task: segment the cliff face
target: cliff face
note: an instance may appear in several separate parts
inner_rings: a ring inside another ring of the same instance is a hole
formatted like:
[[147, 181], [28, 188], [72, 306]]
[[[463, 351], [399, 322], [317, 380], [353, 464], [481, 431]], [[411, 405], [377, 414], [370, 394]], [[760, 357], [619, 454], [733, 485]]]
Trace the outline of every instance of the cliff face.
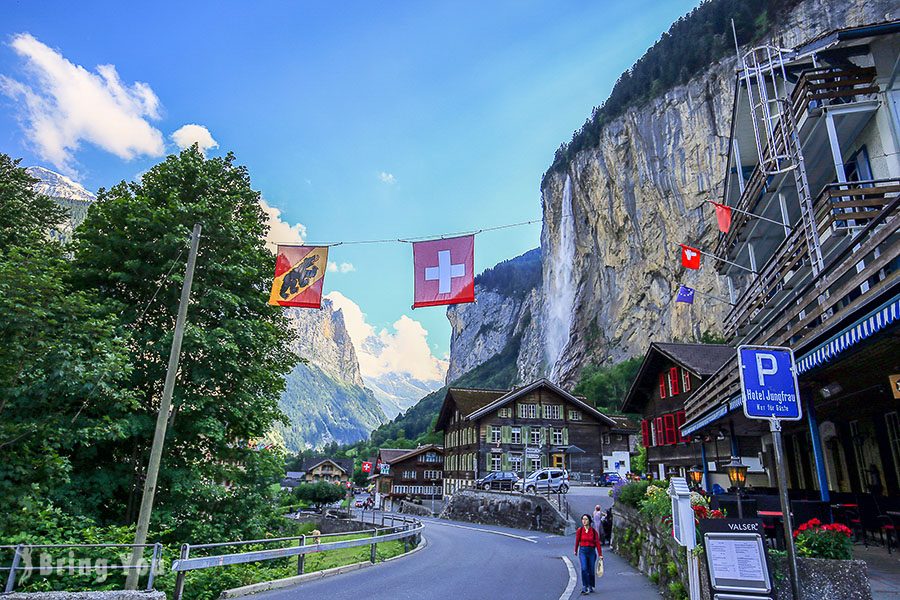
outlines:
[[[703, 332], [717, 333], [729, 305], [700, 294], [727, 297], [727, 288], [709, 266], [693, 272], [681, 267], [679, 243], [710, 248], [717, 233], [713, 208], [705, 202], [720, 198], [728, 150], [736, 61], [733, 55], [711, 65], [685, 84], [671, 89], [606, 124], [589, 148], [577, 153], [563, 168], [546, 173], [542, 183], [541, 283], [523, 297], [507, 290], [493, 291], [476, 286], [477, 304], [447, 311], [453, 330], [448, 382], [516, 342], [522, 344], [516, 361], [520, 382], [546, 376], [567, 386], [576, 383], [585, 364], [614, 362], [643, 353], [650, 341], [697, 341]], [[897, 17], [896, 3], [889, 0], [800, 0], [774, 29], [773, 40], [782, 47], [793, 47], [832, 29], [884, 21]], [[693, 305], [673, 303], [680, 283], [700, 291]]]

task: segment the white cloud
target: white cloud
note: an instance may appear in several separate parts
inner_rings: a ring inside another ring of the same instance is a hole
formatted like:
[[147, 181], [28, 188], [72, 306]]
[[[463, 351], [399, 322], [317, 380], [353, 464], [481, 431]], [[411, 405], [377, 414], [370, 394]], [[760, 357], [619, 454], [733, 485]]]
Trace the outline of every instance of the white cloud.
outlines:
[[306, 229], [303, 224], [297, 223], [292, 225], [288, 223], [281, 218], [282, 211], [280, 209], [270, 206], [266, 201], [261, 199], [260, 204], [267, 217], [269, 229], [266, 239], [266, 246], [274, 253], [276, 253], [278, 244], [302, 244], [306, 235]]
[[396, 179], [394, 175], [390, 173], [382, 171], [379, 175], [379, 179], [384, 183], [390, 185], [396, 183]]
[[41, 157], [68, 174], [75, 174], [74, 155], [83, 140], [126, 160], [144, 155], [161, 156], [164, 152], [163, 135], [147, 121], [160, 118], [160, 102], [147, 83], [123, 84], [114, 65], [99, 65], [94, 73], [67, 60], [63, 55], [26, 33], [14, 36], [10, 45], [24, 61], [27, 79], [23, 82], [0, 74], [0, 92], [20, 102], [22, 124], [27, 137]]
[[330, 272], [341, 273], [345, 273], [354, 272], [356, 269], [352, 263], [344, 262], [339, 264], [335, 262], [329, 261], [327, 270]]
[[325, 296], [331, 300], [336, 308], [342, 311], [347, 329], [356, 349], [361, 371], [364, 377], [376, 378], [387, 373], [402, 373], [423, 381], [443, 381], [448, 365], [447, 361], [436, 358], [428, 345], [427, 336], [428, 332], [421, 323], [404, 315], [393, 323], [391, 330], [386, 328], [378, 331], [366, 321], [366, 317], [357, 304], [339, 292], [333, 291]]
[[197, 143], [200, 150], [204, 155], [210, 149], [218, 147], [218, 142], [214, 139], [209, 131], [206, 127], [196, 124], [186, 124], [174, 132], [171, 137], [178, 147], [183, 150]]

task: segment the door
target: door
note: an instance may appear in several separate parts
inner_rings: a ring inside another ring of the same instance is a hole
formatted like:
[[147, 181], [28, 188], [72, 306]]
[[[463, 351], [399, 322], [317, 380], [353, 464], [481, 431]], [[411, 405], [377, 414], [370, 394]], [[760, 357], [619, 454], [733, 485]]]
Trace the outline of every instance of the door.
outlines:
[[552, 462], [551, 466], [555, 468], [564, 468], [564, 454], [558, 453], [553, 453], [552, 456]]

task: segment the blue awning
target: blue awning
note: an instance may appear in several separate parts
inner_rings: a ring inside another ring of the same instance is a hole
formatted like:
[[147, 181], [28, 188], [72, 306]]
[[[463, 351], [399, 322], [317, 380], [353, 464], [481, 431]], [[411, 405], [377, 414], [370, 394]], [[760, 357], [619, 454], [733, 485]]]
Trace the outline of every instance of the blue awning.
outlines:
[[798, 358], [796, 363], [797, 375], [802, 374], [828, 361], [850, 347], [884, 329], [896, 322], [900, 321], [900, 294], [884, 304], [868, 315], [857, 321], [811, 351]]
[[[895, 323], [900, 322], [900, 294], [893, 298], [818, 346], [797, 359], [796, 363], [797, 375], [802, 374], [826, 362], [852, 346]], [[714, 422], [741, 407], [742, 401], [741, 395], [737, 395], [697, 421], [681, 428], [682, 435], [686, 436]]]

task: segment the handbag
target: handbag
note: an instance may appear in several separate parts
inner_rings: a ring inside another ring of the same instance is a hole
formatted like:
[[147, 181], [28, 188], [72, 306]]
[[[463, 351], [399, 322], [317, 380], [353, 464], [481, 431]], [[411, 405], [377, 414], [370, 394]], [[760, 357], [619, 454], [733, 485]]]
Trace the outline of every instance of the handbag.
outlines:
[[598, 555], [595, 566], [595, 578], [600, 578], [604, 575], [604, 570], [603, 557]]

